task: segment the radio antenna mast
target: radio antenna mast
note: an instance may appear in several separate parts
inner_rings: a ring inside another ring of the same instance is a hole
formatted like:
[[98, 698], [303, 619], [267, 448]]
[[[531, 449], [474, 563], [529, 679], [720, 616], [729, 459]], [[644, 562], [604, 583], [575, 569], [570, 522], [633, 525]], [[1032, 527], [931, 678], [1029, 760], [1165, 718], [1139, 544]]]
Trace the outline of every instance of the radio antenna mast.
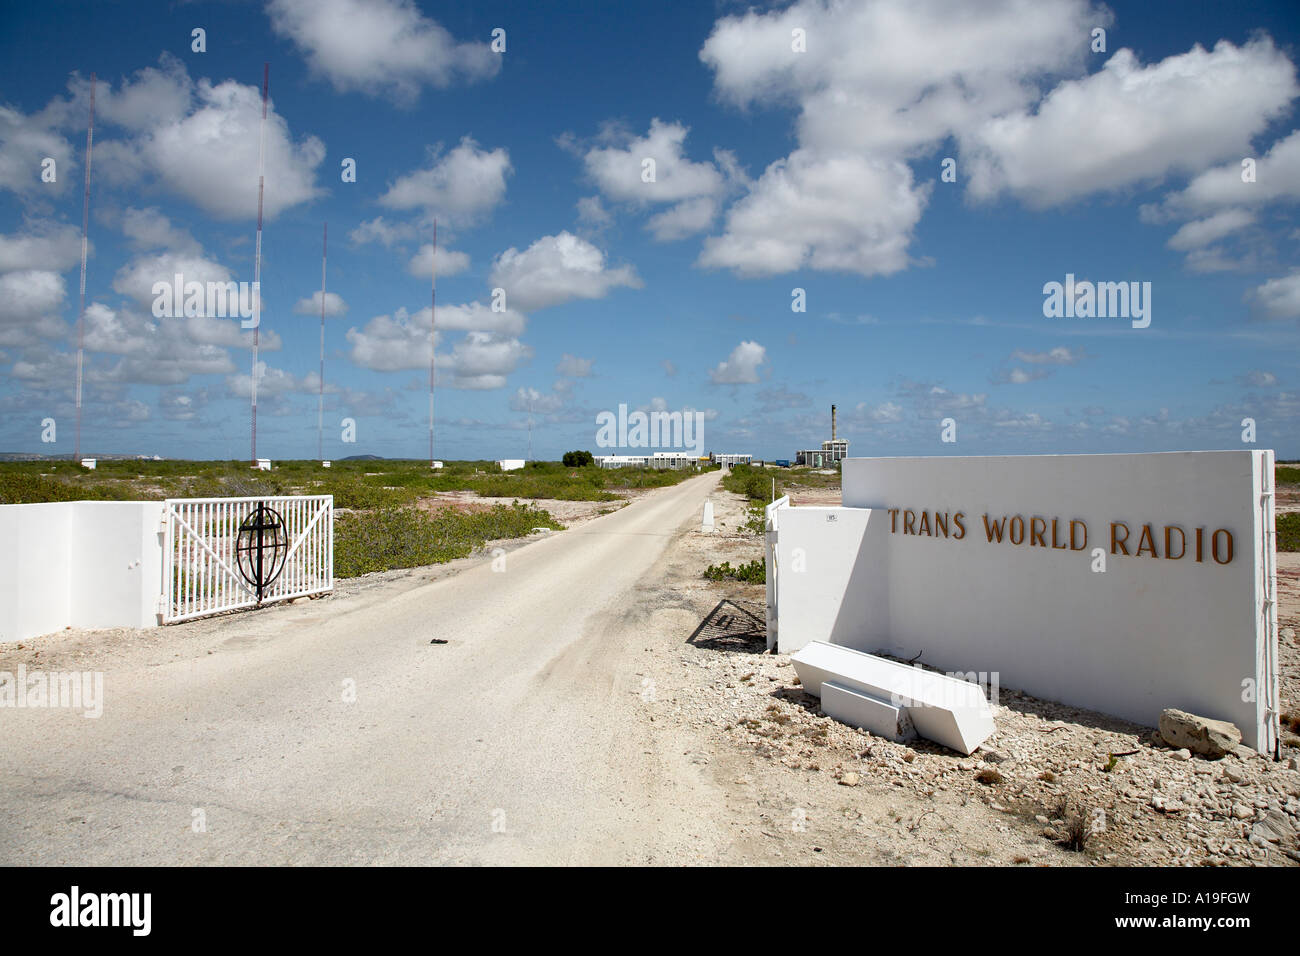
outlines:
[[438, 221], [436, 218], [433, 222], [433, 283], [430, 287], [429, 300], [429, 467], [433, 468], [433, 367], [437, 349], [438, 323], [437, 315], [438, 305]]
[[262, 110], [259, 140], [258, 177], [258, 206], [254, 276], [254, 314], [252, 364], [250, 383], [251, 407], [251, 465], [257, 467], [256, 433], [257, 421], [257, 379], [260, 335], [261, 297], [260, 283], [263, 216], [264, 181], [265, 132], [269, 83], [269, 61], [264, 66], [264, 78], [262, 94]]
[[318, 398], [318, 460], [323, 461], [323, 390], [325, 350], [324, 345], [325, 339], [326, 275], [327, 235], [327, 222], [323, 226], [322, 253], [322, 276], [321, 299], [319, 387]]
[[90, 191], [96, 80], [96, 74], [91, 72], [90, 113], [87, 137], [83, 201], [83, 227], [81, 243], [80, 280], [80, 295], [78, 325], [78, 345], [76, 365], [76, 387], [75, 392], [76, 424], [73, 461], [80, 463], [80, 447], [82, 424], [84, 345], [84, 330], [88, 234], [88, 214]]

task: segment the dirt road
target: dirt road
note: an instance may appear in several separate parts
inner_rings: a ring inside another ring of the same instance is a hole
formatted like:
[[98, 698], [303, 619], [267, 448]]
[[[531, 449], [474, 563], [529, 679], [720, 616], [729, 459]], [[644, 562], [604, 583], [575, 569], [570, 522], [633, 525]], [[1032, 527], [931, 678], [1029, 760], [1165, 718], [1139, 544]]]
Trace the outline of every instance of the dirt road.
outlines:
[[448, 577], [374, 601], [324, 602], [224, 619], [215, 639], [176, 641], [180, 652], [160, 661], [159, 645], [117, 653], [95, 665], [92, 655], [62, 666], [104, 667], [104, 705], [98, 720], [69, 709], [5, 709], [0, 715], [0, 864], [388, 863], [584, 863], [717, 861], [724, 852], [723, 822], [702, 811], [722, 799], [675, 735], [659, 736], [637, 662], [644, 651], [634, 596], [672, 541], [694, 523], [720, 475], [712, 472], [637, 501], [621, 510]]

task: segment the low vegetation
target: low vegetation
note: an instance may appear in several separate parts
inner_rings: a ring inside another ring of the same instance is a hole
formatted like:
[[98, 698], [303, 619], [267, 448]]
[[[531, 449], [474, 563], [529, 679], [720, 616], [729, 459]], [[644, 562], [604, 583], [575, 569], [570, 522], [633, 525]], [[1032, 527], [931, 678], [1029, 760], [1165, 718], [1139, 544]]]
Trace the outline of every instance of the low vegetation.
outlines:
[[704, 577], [712, 581], [735, 580], [747, 583], [765, 583], [766, 579], [765, 559], [760, 558], [733, 568], [728, 561], [718, 565], [710, 565], [704, 572]]
[[[741, 464], [734, 466], [722, 481], [723, 488], [728, 491], [742, 495], [755, 502], [767, 503], [782, 495], [784, 477], [778, 477], [774, 471], [749, 465]], [[775, 479], [775, 496], [773, 492], [773, 483]]]
[[338, 515], [335, 525], [335, 575], [341, 579], [371, 572], [441, 563], [468, 556], [489, 541], [527, 536], [535, 528], [561, 529], [561, 525], [547, 512], [518, 502], [514, 506], [496, 505], [487, 510], [467, 512], [445, 509], [432, 514], [410, 508], [387, 508], [366, 512], [350, 512]]
[[[563, 528], [548, 512], [518, 500], [552, 499], [601, 502], [621, 500], [618, 491], [674, 485], [696, 472], [635, 468], [601, 470], [588, 464], [568, 468], [558, 462], [530, 462], [525, 468], [503, 473], [493, 461], [446, 462], [442, 469], [432, 470], [426, 461], [355, 460], [334, 462], [328, 470], [315, 461], [277, 461], [271, 472], [255, 471], [242, 461], [199, 461], [100, 460], [93, 472], [63, 460], [0, 462], [0, 504], [93, 500], [155, 500], [191, 497], [250, 497], [295, 494], [332, 494], [337, 512], [335, 527], [335, 573], [340, 579], [370, 572], [440, 563], [469, 555], [489, 541], [527, 536], [534, 528]], [[420, 500], [447, 491], [469, 491], [481, 497], [514, 498], [515, 504], [465, 510], [442, 508], [431, 513], [415, 507]]]
[[101, 460], [92, 472], [64, 460], [0, 462], [0, 503], [81, 500], [158, 500], [170, 497], [216, 497], [288, 494], [332, 494], [339, 509], [369, 509], [401, 506], [444, 491], [469, 491], [484, 497], [602, 501], [617, 500], [619, 491], [673, 485], [693, 475], [695, 471], [640, 468], [602, 469], [590, 466], [566, 467], [558, 462], [531, 462], [525, 468], [503, 473], [493, 461], [446, 462], [444, 468], [432, 471], [425, 461], [395, 460], [334, 461], [328, 470], [315, 461], [277, 461], [272, 472], [254, 471], [243, 461], [187, 461]]
[[1300, 513], [1293, 512], [1276, 516], [1277, 550], [1282, 551], [1300, 551]]
[[723, 480], [723, 486], [726, 490], [745, 496], [752, 502], [766, 504], [788, 493], [804, 489], [838, 489], [841, 485], [841, 473], [837, 470], [820, 470], [798, 467], [788, 469], [765, 468], [744, 464], [734, 466]]

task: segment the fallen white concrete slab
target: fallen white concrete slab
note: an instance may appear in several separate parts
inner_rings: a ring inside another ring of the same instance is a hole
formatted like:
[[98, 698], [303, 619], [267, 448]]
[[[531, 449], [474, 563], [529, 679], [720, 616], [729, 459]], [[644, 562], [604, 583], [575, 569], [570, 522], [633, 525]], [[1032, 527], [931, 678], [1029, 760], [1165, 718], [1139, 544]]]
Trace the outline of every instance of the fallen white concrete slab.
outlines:
[[827, 680], [822, 683], [822, 708], [825, 713], [836, 720], [879, 736], [899, 742], [914, 738], [917, 734], [906, 708], [889, 703], [850, 686]]
[[[814, 641], [805, 645], [791, 659], [805, 692], [822, 697], [825, 710], [824, 683], [832, 683], [833, 706], [845, 706], [845, 701], [835, 688], [848, 688], [881, 702], [905, 709], [918, 735], [968, 755], [996, 731], [991, 710], [980, 685], [833, 644]], [[856, 707], [870, 706], [859, 701]]]

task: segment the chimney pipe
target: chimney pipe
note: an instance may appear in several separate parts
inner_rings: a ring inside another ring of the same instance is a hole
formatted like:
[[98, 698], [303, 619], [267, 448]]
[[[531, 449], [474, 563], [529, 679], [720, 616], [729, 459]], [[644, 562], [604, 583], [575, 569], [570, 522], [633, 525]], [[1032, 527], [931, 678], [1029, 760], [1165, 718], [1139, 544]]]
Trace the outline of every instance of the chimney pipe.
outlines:
[[836, 437], [836, 405], [832, 403], [831, 410], [831, 436], [832, 442]]

